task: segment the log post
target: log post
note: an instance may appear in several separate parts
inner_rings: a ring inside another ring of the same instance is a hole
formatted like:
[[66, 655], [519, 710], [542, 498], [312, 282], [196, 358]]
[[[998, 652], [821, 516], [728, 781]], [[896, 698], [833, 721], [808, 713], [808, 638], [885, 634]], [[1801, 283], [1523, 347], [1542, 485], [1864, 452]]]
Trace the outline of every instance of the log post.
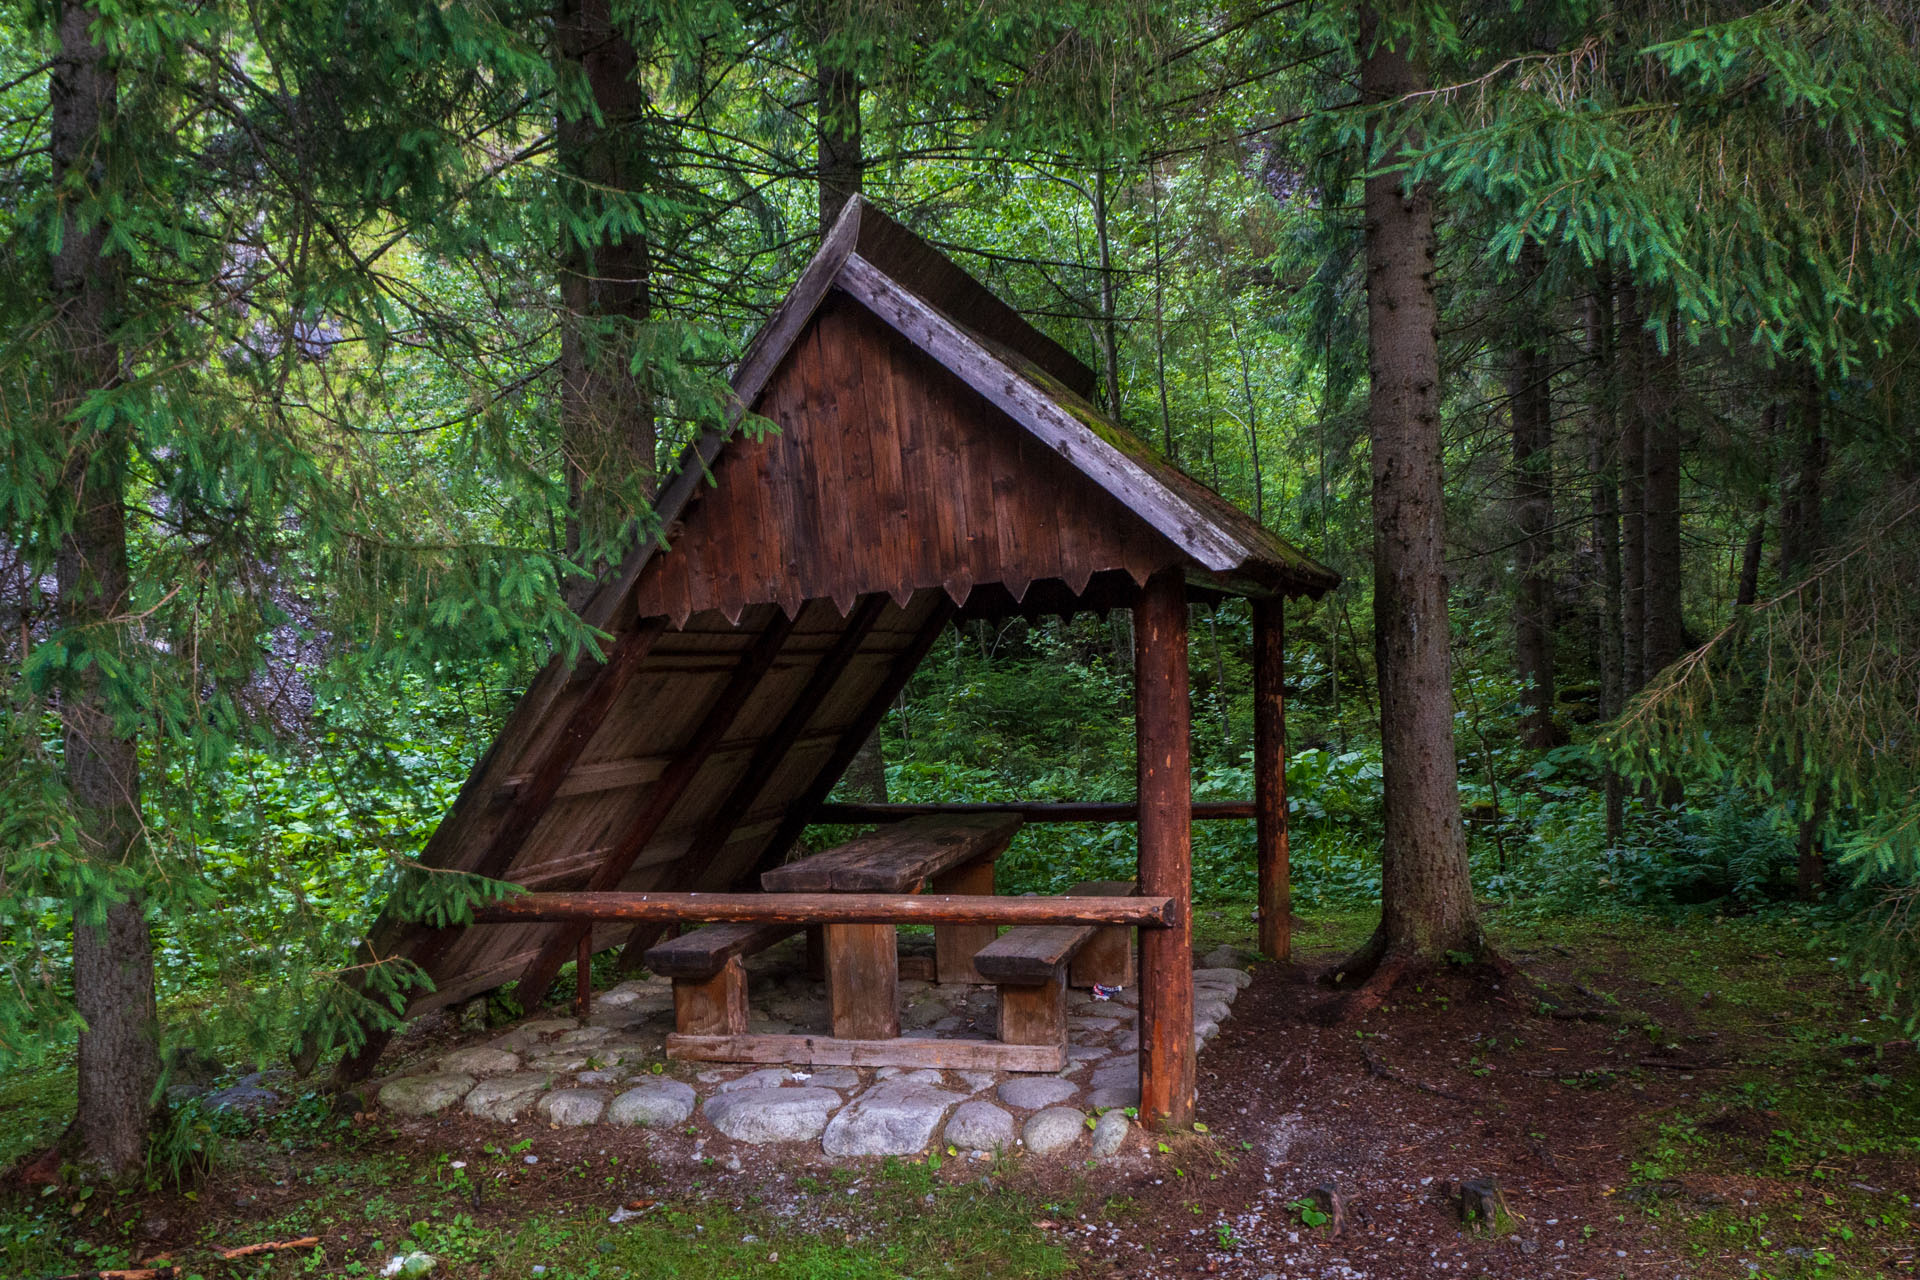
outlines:
[[1259, 942], [1261, 952], [1273, 961], [1290, 961], [1290, 928], [1291, 920], [1290, 861], [1285, 773], [1286, 753], [1284, 697], [1284, 597], [1253, 601], [1254, 639], [1254, 718], [1256, 841], [1259, 894]]
[[1191, 945], [1191, 798], [1186, 590], [1179, 569], [1153, 574], [1135, 608], [1135, 649], [1138, 824], [1138, 881], [1141, 893], [1172, 898], [1171, 927], [1140, 930], [1140, 1119], [1150, 1127], [1184, 1126], [1193, 1121], [1195, 1074]]

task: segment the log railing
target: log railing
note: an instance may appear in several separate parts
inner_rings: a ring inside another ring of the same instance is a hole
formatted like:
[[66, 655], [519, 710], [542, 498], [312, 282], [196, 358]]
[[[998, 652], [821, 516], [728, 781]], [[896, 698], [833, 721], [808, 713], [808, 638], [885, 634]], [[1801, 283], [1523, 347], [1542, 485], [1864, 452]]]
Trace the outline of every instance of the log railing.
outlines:
[[[1018, 802], [873, 804], [869, 803], [830, 802], [819, 805], [812, 818], [815, 823], [881, 823], [931, 815], [959, 815], [998, 813], [1017, 814], [1028, 822], [1137, 822], [1139, 804], [1131, 802]], [[1191, 815], [1194, 820], [1250, 820], [1256, 816], [1256, 805], [1250, 801], [1193, 802]]]
[[637, 921], [815, 924], [927, 924], [1116, 925], [1165, 928], [1174, 924], [1174, 901], [1166, 896], [1101, 897], [826, 893], [533, 892], [518, 894], [474, 911], [475, 923], [591, 922]]

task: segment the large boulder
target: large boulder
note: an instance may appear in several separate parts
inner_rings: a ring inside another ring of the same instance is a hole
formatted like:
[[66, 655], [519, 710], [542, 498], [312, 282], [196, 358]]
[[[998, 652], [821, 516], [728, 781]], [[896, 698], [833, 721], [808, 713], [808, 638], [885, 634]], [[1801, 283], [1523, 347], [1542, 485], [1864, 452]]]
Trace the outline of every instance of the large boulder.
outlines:
[[947, 1109], [966, 1096], [902, 1078], [879, 1083], [857, 1097], [835, 1116], [823, 1134], [823, 1151], [836, 1156], [912, 1154], [923, 1151]]

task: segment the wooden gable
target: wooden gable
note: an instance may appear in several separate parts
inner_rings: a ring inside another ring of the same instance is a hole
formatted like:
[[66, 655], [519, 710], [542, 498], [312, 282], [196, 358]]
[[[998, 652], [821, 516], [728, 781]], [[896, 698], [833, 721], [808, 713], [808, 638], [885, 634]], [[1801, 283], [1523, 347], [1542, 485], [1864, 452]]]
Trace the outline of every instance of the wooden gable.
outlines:
[[847, 294], [829, 293], [762, 390], [754, 409], [780, 428], [758, 440], [736, 437], [711, 464], [714, 482], [685, 516], [682, 528], [636, 584], [636, 616], [670, 618], [676, 626], [709, 609], [736, 621], [750, 605], [778, 604], [791, 616], [808, 600], [831, 599], [845, 612], [862, 593], [884, 592], [903, 605], [915, 589], [943, 589], [960, 605], [976, 585], [1003, 585], [1017, 602], [1035, 580], [1060, 579], [1077, 595], [1096, 572], [1124, 571], [1140, 584], [1155, 570], [1182, 562], [1183, 552], [1079, 470]]

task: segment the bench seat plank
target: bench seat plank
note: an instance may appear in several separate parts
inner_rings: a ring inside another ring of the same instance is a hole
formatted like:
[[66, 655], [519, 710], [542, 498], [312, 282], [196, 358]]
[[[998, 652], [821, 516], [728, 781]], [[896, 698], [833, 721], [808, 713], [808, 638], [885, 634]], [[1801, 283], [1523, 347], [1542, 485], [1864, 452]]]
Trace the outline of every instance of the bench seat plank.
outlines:
[[[1101, 929], [1094, 925], [1017, 926], [975, 953], [973, 960], [975, 969], [986, 982], [1009, 985], [1042, 985], [1053, 980], [1061, 967], [1069, 962]], [[1132, 895], [1136, 886], [1130, 881], [1100, 881], [1078, 884], [1068, 891], [1070, 897], [1120, 897]]]
[[732, 958], [756, 953], [774, 945], [803, 927], [798, 925], [731, 923], [708, 925], [657, 944], [644, 953], [644, 965], [655, 974], [669, 978], [702, 980], [718, 974]]
[[1004, 850], [1023, 822], [1017, 814], [941, 815], [908, 820], [810, 857], [762, 873], [761, 887], [770, 892], [812, 893], [915, 892], [927, 879], [979, 859], [995, 857]]

